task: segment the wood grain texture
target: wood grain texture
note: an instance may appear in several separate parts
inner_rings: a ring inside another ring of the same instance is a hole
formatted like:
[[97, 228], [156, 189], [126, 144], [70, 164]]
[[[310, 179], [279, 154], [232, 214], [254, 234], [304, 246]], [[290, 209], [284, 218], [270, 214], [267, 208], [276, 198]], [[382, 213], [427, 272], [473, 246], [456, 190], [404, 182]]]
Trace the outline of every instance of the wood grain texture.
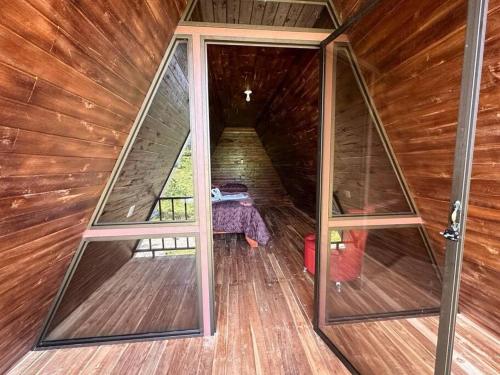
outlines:
[[[143, 222], [148, 220], [154, 206], [175, 164], [190, 131], [189, 106], [189, 91], [187, 51], [187, 43], [179, 43], [176, 48], [140, 128], [116, 182], [111, 191], [101, 215], [98, 219], [98, 223], [129, 222]], [[132, 206], [134, 206], [133, 214], [128, 215]]]
[[125, 140], [185, 5], [184, 0], [110, 1], [79, 1], [45, 0], [13, 1], [1, 0], [2, 16], [0, 22], [0, 190], [0, 239], [2, 285], [0, 289], [0, 335], [4, 338], [0, 344], [0, 373], [4, 371], [32, 346], [72, 256]]
[[[250, 46], [208, 45], [209, 91], [218, 99], [210, 106], [212, 111], [217, 104], [224, 126], [233, 127], [239, 126], [246, 127], [254, 127], [259, 118], [279, 92], [279, 88], [283, 85], [285, 81], [294, 78], [291, 74], [291, 68], [295, 65], [299, 66], [316, 52], [314, 50], [291, 48], [278, 48]], [[252, 90], [251, 101], [246, 103], [244, 92], [248, 89]], [[211, 123], [212, 130], [219, 129], [220, 125]]]
[[84, 348], [44, 351], [41, 357], [28, 355], [11, 373], [40, 374], [77, 372], [129, 374], [135, 373], [154, 374], [291, 374], [349, 374], [343, 365], [312, 330], [313, 281], [309, 275], [303, 272], [302, 251], [302, 237], [312, 230], [313, 222], [304, 214], [291, 207], [262, 209], [263, 215], [272, 233], [273, 245], [267, 248], [250, 249], [243, 236], [231, 234], [214, 236], [216, 308], [217, 314], [217, 333], [214, 337], [171, 340], [122, 345], [111, 345]]
[[234, 128], [226, 127], [223, 132], [216, 147], [211, 159], [211, 176], [213, 185], [220, 185], [231, 182], [237, 182], [245, 184], [248, 188], [248, 192], [257, 205], [282, 204], [290, 204], [289, 198], [276, 171], [263, 146], [254, 128]]
[[[46, 339], [51, 340], [142, 333], [151, 333], [190, 329], [197, 329], [199, 325], [196, 277], [195, 268], [196, 264], [195, 257], [182, 255], [154, 258], [130, 258], [132, 248], [136, 245], [137, 241], [117, 241], [108, 243], [92, 243], [93, 247], [86, 257], [86, 264], [82, 264], [66, 295], [56, 318], [49, 331]], [[104, 280], [102, 275], [94, 275], [101, 278], [101, 283], [89, 293], [88, 285], [84, 282], [88, 279], [88, 263], [97, 259], [95, 250], [113, 255], [113, 259], [99, 259], [114, 273]], [[122, 257], [119, 270], [113, 266]], [[85, 292], [85, 298], [82, 298], [81, 289]]]
[[[421, 215], [425, 221], [434, 249], [442, 255], [445, 244], [439, 233], [447, 224], [457, 120], [460, 82], [464, 46], [466, 2], [452, 0], [443, 2], [425, 1], [382, 1], [377, 9], [352, 28], [348, 33], [356, 56], [364, 70], [375, 104]], [[500, 326], [500, 316], [497, 307], [500, 303], [500, 290], [487, 287], [479, 293], [474, 292], [483, 285], [493, 285], [498, 279], [500, 268], [498, 253], [500, 242], [498, 227], [500, 220], [497, 182], [500, 175], [498, 136], [498, 101], [500, 90], [496, 73], [498, 62], [498, 19], [500, 2], [490, 2], [478, 122], [465, 250], [461, 303], [464, 312], [497, 334]]]
[[406, 198], [388, 153], [384, 148], [384, 144], [370, 113], [370, 109], [366, 103], [354, 73], [350, 55], [347, 50], [340, 48], [336, 52], [336, 62], [334, 75], [335, 83], [335, 128], [333, 136], [333, 175], [332, 188], [344, 212], [367, 212], [380, 214], [395, 213], [404, 213], [409, 214], [413, 211]]
[[319, 121], [320, 79], [319, 69], [320, 65], [320, 57], [317, 51], [303, 51], [301, 56], [292, 66], [287, 74], [287, 78], [283, 80], [273, 96], [263, 109], [257, 120], [256, 129], [269, 156], [295, 206], [305, 212], [312, 217], [315, 217], [316, 207], [316, 195], [317, 163]]
[[64, 297], [59, 306], [48, 331], [50, 332], [72, 313], [98, 289], [129, 261], [137, 244], [136, 240], [132, 241], [108, 242], [94, 242], [87, 245], [69, 284], [65, 292]]
[[[212, 147], [213, 152], [225, 126], [240, 126], [255, 127], [264, 147], [295, 205], [314, 217], [315, 207], [317, 140], [319, 121], [319, 58], [317, 50], [286, 48], [267, 48], [247, 46], [213, 46], [208, 49], [209, 59], [210, 126]], [[245, 102], [243, 92], [246, 87], [252, 89], [251, 103]]]
[[268, 2], [256, 0], [198, 0], [193, 10], [190, 21], [216, 23], [241, 24], [272, 26], [280, 26], [304, 28], [316, 28], [333, 29], [333, 22], [326, 6], [317, 4], [309, 4], [278, 2]]
[[[269, 247], [250, 250], [243, 236], [237, 235], [214, 236], [217, 333], [213, 337], [143, 342], [30, 352], [8, 374], [41, 375], [59, 373], [166, 374], [348, 374], [347, 370], [313, 331], [311, 321], [313, 310], [313, 281], [310, 275], [303, 272], [303, 236], [314, 230], [314, 222], [304, 214], [292, 207], [262, 208], [263, 216], [272, 234], [273, 242]], [[400, 369], [428, 369], [429, 349], [437, 331], [437, 318], [428, 318], [378, 322], [355, 326], [345, 324], [337, 344], [349, 343], [344, 347], [352, 361], [363, 355], [370, 360], [363, 374], [402, 373]], [[470, 320], [461, 315], [458, 317], [456, 353], [453, 371], [458, 374], [498, 374], [498, 351], [498, 341]], [[401, 343], [402, 338], [410, 342], [416, 350], [400, 350], [408, 347], [407, 342]], [[400, 345], [392, 354], [382, 348], [394, 348], [394, 342]], [[413, 375], [422, 373], [414, 370]]]
[[[424, 317], [420, 318], [391, 320], [331, 326], [325, 328], [326, 333], [337, 345], [340, 351], [346, 355], [361, 374], [384, 374], [393, 375], [434, 374], [438, 321], [437, 317]], [[457, 320], [455, 346], [451, 373], [459, 375], [480, 374], [496, 374], [500, 370], [498, 354], [499, 343], [498, 339], [464, 315], [459, 315]]]
[[365, 5], [370, 1], [366, 0], [332, 0], [332, 4], [336, 12], [336, 14], [340, 21], [343, 22], [347, 21], [350, 17], [354, 15]]
[[[350, 317], [371, 314], [391, 313], [406, 311], [418, 311], [422, 309], [434, 309], [439, 307], [442, 289], [441, 282], [419, 231], [415, 226], [407, 228], [390, 228], [369, 230], [362, 260], [361, 274], [358, 279], [341, 283], [340, 291], [332, 280], [328, 285], [327, 304], [327, 316], [331, 318]], [[350, 262], [345, 258], [331, 257], [330, 269], [339, 269], [348, 266], [342, 262]], [[343, 233], [349, 239], [351, 230]], [[346, 252], [352, 251], [348, 243]]]

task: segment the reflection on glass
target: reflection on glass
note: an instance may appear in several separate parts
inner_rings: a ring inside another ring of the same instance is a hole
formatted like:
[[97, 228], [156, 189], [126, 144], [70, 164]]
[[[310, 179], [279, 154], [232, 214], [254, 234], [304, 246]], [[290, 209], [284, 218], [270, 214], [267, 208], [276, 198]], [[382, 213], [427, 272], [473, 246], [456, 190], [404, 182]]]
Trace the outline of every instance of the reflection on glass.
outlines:
[[145, 115], [129, 152], [99, 217], [96, 223], [128, 223], [152, 221], [194, 221], [193, 179], [190, 128], [188, 59], [186, 42], [180, 41], [175, 47], [164, 75]]
[[333, 140], [333, 148], [332, 215], [340, 215], [345, 214], [358, 215], [406, 213], [412, 212], [393, 166], [372, 118], [369, 108], [360, 88], [349, 52], [345, 47], [336, 47], [335, 86], [335, 110]]
[[149, 218], [150, 221], [194, 221], [194, 200], [193, 181], [192, 158], [192, 150], [190, 137], [188, 137], [179, 157], [172, 170], [161, 194]]
[[327, 320], [334, 322], [337, 318], [343, 320], [397, 312], [405, 312], [440, 307], [441, 284], [434, 261], [425, 245], [419, 227], [400, 228], [368, 229], [363, 228], [330, 230], [329, 269], [327, 299]]
[[[386, 373], [390, 374], [417, 373], [432, 373], [435, 359], [435, 340], [437, 333], [437, 316], [405, 319], [405, 314], [431, 313], [437, 314], [440, 306], [441, 290], [441, 282], [435, 263], [426, 246], [419, 227], [375, 228], [355, 228], [331, 229], [328, 253], [328, 274], [321, 277], [326, 277], [325, 318], [319, 327], [334, 344], [348, 359], [360, 373]], [[408, 367], [408, 363], [414, 363], [407, 357], [409, 353], [417, 353], [418, 363], [413, 367]]]
[[75, 272], [67, 288], [51, 322], [44, 341], [151, 333], [162, 333], [187, 330], [199, 330], [198, 287], [196, 273], [196, 245], [194, 237], [169, 237], [137, 240], [92, 242], [87, 245]]
[[327, 7], [322, 4], [290, 3], [283, 1], [241, 0], [236, 0], [228, 3], [216, 0], [198, 0], [188, 21], [201, 22], [254, 25], [306, 28], [334, 29], [334, 25], [332, 17]]

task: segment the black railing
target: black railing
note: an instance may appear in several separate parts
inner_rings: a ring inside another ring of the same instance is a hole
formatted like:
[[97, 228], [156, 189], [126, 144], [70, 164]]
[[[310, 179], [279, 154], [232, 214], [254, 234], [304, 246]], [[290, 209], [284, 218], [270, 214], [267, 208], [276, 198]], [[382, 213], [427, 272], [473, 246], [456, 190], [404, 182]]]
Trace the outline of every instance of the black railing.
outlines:
[[151, 220], [156, 221], [186, 221], [194, 219], [194, 201], [193, 197], [159, 197], [155, 205], [155, 209], [151, 216]]

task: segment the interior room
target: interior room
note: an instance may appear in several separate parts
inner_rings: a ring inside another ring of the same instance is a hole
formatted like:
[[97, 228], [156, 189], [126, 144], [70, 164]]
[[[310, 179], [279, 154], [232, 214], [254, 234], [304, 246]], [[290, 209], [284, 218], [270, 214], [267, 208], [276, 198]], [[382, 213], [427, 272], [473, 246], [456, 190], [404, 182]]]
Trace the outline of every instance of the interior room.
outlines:
[[500, 374], [500, 302], [498, 250], [500, 246], [499, 141], [500, 96], [499, 71], [500, 0], [431, 0], [23, 0], [2, 2], [0, 26], [0, 373], [9, 375], [96, 374], [435, 374]]

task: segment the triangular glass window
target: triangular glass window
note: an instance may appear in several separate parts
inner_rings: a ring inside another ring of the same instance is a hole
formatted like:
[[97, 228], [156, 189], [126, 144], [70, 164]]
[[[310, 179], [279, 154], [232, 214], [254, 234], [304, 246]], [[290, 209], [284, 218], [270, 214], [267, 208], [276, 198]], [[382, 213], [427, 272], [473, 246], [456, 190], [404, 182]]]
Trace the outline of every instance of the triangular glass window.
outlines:
[[[95, 224], [128, 223], [137, 223], [151, 221], [194, 221], [193, 184], [190, 131], [189, 86], [187, 47], [187, 41], [178, 41], [174, 48], [162, 77], [141, 120], [111, 188], [106, 196]], [[160, 201], [162, 210], [160, 216]]]
[[332, 171], [333, 179], [331, 184], [332, 198], [332, 205], [331, 216], [350, 215], [410, 214], [414, 212], [411, 202], [405, 189], [394, 158], [391, 153], [386, 137], [376, 119], [362, 81], [349, 49], [345, 48], [336, 48], [335, 72], [334, 124], [332, 144], [333, 150]]
[[165, 185], [149, 218], [149, 221], [194, 221], [194, 203], [192, 160], [192, 151], [190, 137], [188, 136], [176, 162], [170, 173]]

